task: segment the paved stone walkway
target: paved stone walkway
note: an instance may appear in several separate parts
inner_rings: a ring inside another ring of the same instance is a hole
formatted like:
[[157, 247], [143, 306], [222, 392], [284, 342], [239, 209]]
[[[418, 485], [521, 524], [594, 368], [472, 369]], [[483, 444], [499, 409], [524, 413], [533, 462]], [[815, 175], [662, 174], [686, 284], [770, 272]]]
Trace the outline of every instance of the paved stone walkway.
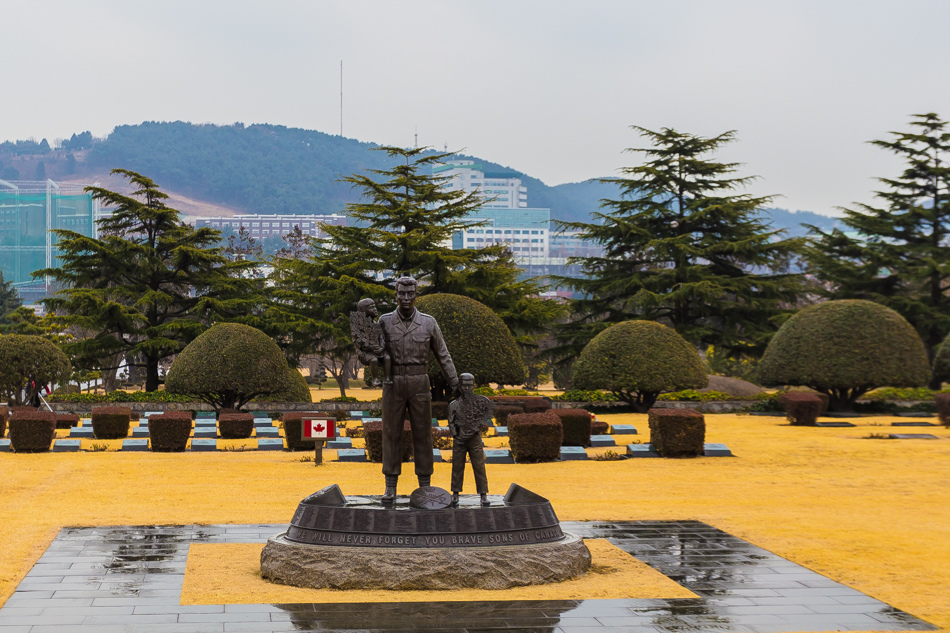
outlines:
[[765, 632], [853, 630], [933, 630], [930, 624], [701, 522], [642, 521], [638, 522], [562, 522], [563, 529], [590, 538], [608, 538], [611, 542], [697, 593], [700, 599], [460, 602], [335, 604], [266, 604], [182, 606], [180, 600], [188, 549], [192, 542], [262, 543], [287, 525], [133, 526], [63, 529], [0, 611], [0, 633], [63, 633], [200, 632], [371, 631], [487, 631], [565, 633], [639, 633], [708, 631]]

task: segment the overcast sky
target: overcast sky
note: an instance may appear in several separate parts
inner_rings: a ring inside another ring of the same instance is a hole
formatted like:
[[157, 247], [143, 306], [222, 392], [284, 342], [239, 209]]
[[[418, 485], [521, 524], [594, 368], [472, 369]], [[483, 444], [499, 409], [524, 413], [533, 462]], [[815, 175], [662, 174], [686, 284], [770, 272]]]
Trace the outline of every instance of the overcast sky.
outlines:
[[750, 192], [782, 195], [776, 206], [838, 215], [834, 207], [871, 199], [875, 176], [896, 176], [901, 163], [865, 142], [907, 127], [910, 113], [933, 112], [950, 119], [950, 3], [945, 0], [777, 1], [516, 1], [440, 2], [402, 0], [381, 2], [249, 1], [85, 1], [0, 0], [3, 30], [0, 40], [0, 140], [56, 138], [87, 130], [105, 137], [116, 125], [158, 121], [273, 123], [340, 134], [340, 61], [343, 65], [343, 135], [361, 140], [403, 146], [418, 144], [460, 150], [521, 170], [551, 185], [611, 175], [637, 158], [622, 151], [641, 142], [628, 126], [667, 127], [708, 136], [735, 128], [739, 139], [719, 156], [743, 163], [742, 174], [761, 176]]

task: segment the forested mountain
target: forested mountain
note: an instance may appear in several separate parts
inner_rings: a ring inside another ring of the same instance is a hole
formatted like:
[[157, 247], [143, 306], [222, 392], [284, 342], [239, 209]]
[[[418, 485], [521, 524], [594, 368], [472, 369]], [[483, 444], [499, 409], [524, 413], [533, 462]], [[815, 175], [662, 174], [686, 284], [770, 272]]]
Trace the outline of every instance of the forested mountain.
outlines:
[[[266, 124], [224, 126], [178, 122], [146, 122], [139, 125], [120, 125], [105, 139], [92, 143], [88, 131], [75, 135], [55, 150], [46, 142], [24, 141], [0, 143], [0, 167], [8, 179], [33, 179], [41, 172], [55, 179], [73, 180], [87, 174], [103, 175], [116, 166], [148, 175], [167, 191], [242, 212], [272, 214], [343, 213], [346, 203], [356, 201], [356, 194], [338, 180], [341, 176], [373, 169], [388, 169], [392, 164], [383, 152], [369, 151], [377, 145], [311, 130]], [[521, 178], [528, 191], [528, 206], [550, 208], [554, 219], [587, 221], [602, 199], [617, 196], [616, 186], [596, 182], [580, 182], [551, 186], [518, 171], [477, 157], [458, 155], [481, 163], [487, 171], [513, 174]], [[835, 219], [812, 213], [771, 209], [763, 212], [772, 216], [775, 225], [802, 234], [801, 222], [829, 228]]]

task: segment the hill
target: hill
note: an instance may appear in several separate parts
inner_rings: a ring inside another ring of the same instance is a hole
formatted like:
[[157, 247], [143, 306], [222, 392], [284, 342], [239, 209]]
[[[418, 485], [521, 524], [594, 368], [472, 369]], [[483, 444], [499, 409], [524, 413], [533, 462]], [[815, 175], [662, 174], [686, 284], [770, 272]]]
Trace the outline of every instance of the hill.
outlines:
[[[0, 179], [42, 179], [47, 177], [62, 181], [101, 182], [104, 186], [121, 190], [125, 182], [109, 175], [110, 168], [119, 167], [143, 173], [157, 182], [171, 197], [171, 205], [190, 215], [229, 215], [235, 213], [292, 214], [343, 213], [347, 202], [356, 202], [356, 194], [338, 180], [342, 175], [392, 167], [392, 162], [383, 152], [369, 151], [377, 145], [315, 131], [268, 124], [218, 126], [180, 122], [146, 122], [139, 125], [120, 125], [106, 138], [94, 142], [88, 132], [77, 135], [54, 150], [47, 142], [23, 141], [0, 143]], [[616, 186], [590, 181], [550, 186], [518, 170], [473, 156], [459, 156], [481, 162], [487, 170], [519, 176], [528, 190], [528, 206], [550, 208], [554, 219], [587, 221], [603, 199], [617, 196]], [[809, 212], [769, 209], [762, 212], [770, 216], [776, 227], [789, 229], [790, 234], [804, 234], [801, 222], [828, 228], [836, 219]]]

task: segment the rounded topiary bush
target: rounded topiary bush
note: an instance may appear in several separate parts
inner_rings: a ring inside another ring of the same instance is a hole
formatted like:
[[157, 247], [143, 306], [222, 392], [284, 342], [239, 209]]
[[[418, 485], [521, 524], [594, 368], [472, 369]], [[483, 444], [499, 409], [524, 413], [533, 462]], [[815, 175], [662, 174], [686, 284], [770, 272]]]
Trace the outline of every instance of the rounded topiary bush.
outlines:
[[497, 405], [493, 410], [494, 419], [497, 426], [507, 426], [508, 418], [512, 415], [525, 413], [523, 406], [507, 405]]
[[276, 392], [255, 398], [255, 402], [266, 402], [307, 403], [312, 402], [312, 396], [305, 377], [296, 369], [288, 367], [284, 376], [281, 388]]
[[191, 413], [187, 411], [168, 411], [162, 414], [150, 416], [148, 420], [148, 426], [150, 441], [150, 449], [154, 452], [184, 452], [187, 447], [187, 443], [192, 431], [192, 420]]
[[28, 403], [44, 385], [58, 383], [69, 377], [72, 368], [67, 357], [54, 343], [40, 336], [10, 334], [0, 336], [0, 399], [11, 402], [14, 406]]
[[97, 439], [120, 439], [128, 436], [131, 419], [131, 409], [127, 407], [98, 407], [93, 409], [91, 416], [93, 433]]
[[222, 439], [246, 439], [250, 437], [254, 429], [254, 416], [250, 413], [234, 412], [236, 413], [223, 413], [218, 416], [218, 428], [219, 434]]
[[12, 450], [17, 453], [29, 453], [48, 452], [55, 436], [56, 424], [56, 417], [54, 413], [47, 411], [32, 410], [18, 411], [9, 421], [9, 431]]
[[640, 412], [648, 412], [661, 392], [703, 388], [707, 385], [707, 375], [697, 350], [673, 329], [652, 321], [627, 321], [611, 326], [596, 336], [583, 350], [574, 364], [573, 379], [576, 388], [584, 390], [609, 390], [619, 399], [628, 403]]
[[[476, 384], [483, 385], [490, 383], [521, 384], [524, 380], [524, 364], [516, 342], [505, 324], [493, 311], [483, 304], [467, 297], [451, 294], [433, 294], [420, 297], [416, 304], [419, 311], [434, 317], [438, 323], [457, 371], [470, 373], [474, 376]], [[437, 364], [431, 356], [428, 369], [433, 391], [433, 400], [447, 401], [452, 394]]]
[[531, 463], [555, 461], [560, 458], [560, 449], [563, 439], [563, 426], [560, 418], [552, 412], [548, 411], [543, 413], [534, 413], [516, 414], [509, 416], [508, 421], [509, 442], [512, 455], [517, 463]]
[[[215, 325], [192, 341], [175, 359], [166, 377], [166, 390], [171, 393], [194, 394], [217, 409], [226, 408], [238, 409], [254, 398], [276, 394], [288, 388], [291, 384], [286, 360], [276, 343], [262, 331], [238, 323], [223, 323]], [[305, 388], [307, 383], [300, 377]]]
[[[382, 463], [382, 421], [372, 421], [363, 424], [363, 434], [368, 462]], [[404, 422], [401, 445], [401, 461], [406, 462], [411, 461], [413, 457], [413, 446], [411, 426], [409, 421]]]
[[918, 387], [926, 384], [931, 372], [923, 343], [914, 328], [898, 313], [882, 305], [862, 300], [844, 300], [828, 302], [804, 308], [790, 318], [771, 339], [760, 364], [759, 375], [764, 385], [802, 385], [829, 396], [829, 409], [834, 411], [851, 410], [856, 399], [870, 390], [880, 387]]
[[552, 409], [551, 411], [561, 419], [563, 430], [563, 435], [562, 446], [570, 446], [591, 447], [591, 417], [588, 411], [581, 409]]

